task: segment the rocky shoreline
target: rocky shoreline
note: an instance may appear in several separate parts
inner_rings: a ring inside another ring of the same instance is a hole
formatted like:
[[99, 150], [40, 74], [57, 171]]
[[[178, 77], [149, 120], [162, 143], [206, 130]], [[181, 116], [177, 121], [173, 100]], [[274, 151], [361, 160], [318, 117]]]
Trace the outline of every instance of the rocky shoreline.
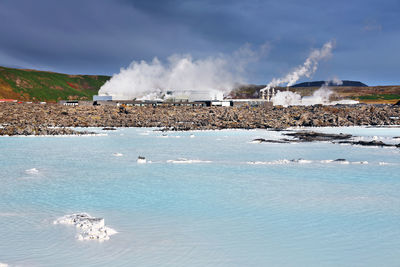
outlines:
[[291, 131], [282, 134], [286, 136], [292, 137], [292, 139], [284, 138], [278, 140], [274, 139], [270, 140], [271, 139], [257, 138], [251, 141], [254, 143], [287, 143], [310, 142], [330, 142], [334, 144], [344, 144], [364, 146], [381, 147], [389, 147], [400, 148], [400, 143], [395, 144], [385, 143], [381, 141], [372, 140], [370, 141], [358, 140], [354, 140], [354, 136], [350, 134], [342, 134], [344, 133], [336, 134], [330, 134], [311, 131], [298, 131], [290, 132]]
[[158, 127], [163, 130], [170, 131], [205, 130], [230, 129], [284, 129], [297, 126], [314, 127], [365, 126], [400, 125], [400, 105], [370, 105], [302, 106], [264, 108], [260, 107], [175, 107], [169, 106], [147, 107], [131, 107], [121, 108], [109, 106], [63, 106], [56, 104], [50, 104], [42, 105], [38, 104], [0, 103], [0, 135], [63, 135], [92, 134], [88, 132], [80, 132], [64, 127], [104, 127], [108, 128], [121, 127]]

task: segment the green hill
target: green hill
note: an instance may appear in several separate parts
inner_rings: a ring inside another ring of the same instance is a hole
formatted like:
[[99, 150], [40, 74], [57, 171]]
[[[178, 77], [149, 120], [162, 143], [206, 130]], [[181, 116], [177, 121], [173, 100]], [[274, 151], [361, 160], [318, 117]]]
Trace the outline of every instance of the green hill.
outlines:
[[19, 69], [0, 67], [0, 98], [14, 99], [28, 101], [55, 101], [63, 99], [77, 99], [82, 100], [91, 99], [93, 95], [97, 94], [99, 89], [106, 81], [110, 79], [110, 76], [92, 75], [71, 75], [44, 71], [40, 71], [23, 69]]

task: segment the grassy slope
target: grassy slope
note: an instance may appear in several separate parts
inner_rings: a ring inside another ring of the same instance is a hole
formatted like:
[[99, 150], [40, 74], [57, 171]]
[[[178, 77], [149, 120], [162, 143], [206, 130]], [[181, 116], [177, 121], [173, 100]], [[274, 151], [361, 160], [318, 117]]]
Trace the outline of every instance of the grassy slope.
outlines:
[[18, 69], [0, 67], [0, 98], [9, 98], [21, 100], [54, 101], [62, 99], [90, 99], [97, 93], [100, 88], [111, 77], [107, 76], [83, 75], [70, 75], [50, 72]]

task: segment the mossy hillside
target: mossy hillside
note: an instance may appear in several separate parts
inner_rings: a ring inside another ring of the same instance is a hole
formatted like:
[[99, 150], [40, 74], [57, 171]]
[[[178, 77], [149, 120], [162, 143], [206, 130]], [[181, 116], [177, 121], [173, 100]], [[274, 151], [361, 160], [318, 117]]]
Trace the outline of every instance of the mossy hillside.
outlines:
[[[7, 98], [7, 96], [21, 100], [54, 101], [62, 99], [91, 99], [93, 95], [97, 94], [100, 87], [110, 78], [109, 76], [95, 75], [71, 75], [51, 72], [17, 69], [0, 67], [0, 94], [0, 98]], [[10, 87], [13, 94], [10, 93]]]
[[378, 95], [374, 94], [372, 95], [368, 95], [356, 97], [356, 99], [363, 100], [396, 100], [400, 99], [400, 95], [398, 94], [384, 94]]

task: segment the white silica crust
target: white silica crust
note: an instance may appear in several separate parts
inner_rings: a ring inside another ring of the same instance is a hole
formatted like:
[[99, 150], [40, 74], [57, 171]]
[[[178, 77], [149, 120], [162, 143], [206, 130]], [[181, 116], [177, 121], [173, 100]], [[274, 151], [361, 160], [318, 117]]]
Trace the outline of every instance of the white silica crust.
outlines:
[[25, 170], [25, 173], [30, 174], [38, 174], [39, 172], [39, 170], [35, 168], [33, 168]]
[[[328, 164], [332, 163], [348, 165], [346, 164], [369, 164], [369, 162], [367, 161], [357, 161], [351, 162], [347, 160], [343, 159], [338, 159], [332, 160], [334, 159], [322, 160], [317, 160], [297, 159], [290, 159], [292, 160], [284, 159], [279, 159], [281, 160], [265, 161], [250, 161], [246, 162], [247, 164], [254, 165], [274, 165], [293, 164], [295, 163], [300, 164], [304, 164], [317, 163]], [[383, 162], [379, 162], [379, 165], [385, 165], [388, 163]]]
[[213, 161], [203, 160], [194, 159], [178, 158], [180, 159], [172, 160], [167, 160], [167, 163], [182, 164], [186, 164], [203, 163], [210, 163]]
[[110, 236], [117, 233], [114, 229], [105, 226], [103, 218], [99, 218], [93, 217], [86, 213], [75, 213], [77, 214], [66, 215], [55, 220], [53, 224], [60, 224], [75, 225], [78, 231], [77, 238], [80, 240], [97, 240], [102, 241], [110, 239]]
[[144, 158], [138, 158], [137, 161], [138, 164], [143, 164], [147, 163], [147, 160]]

